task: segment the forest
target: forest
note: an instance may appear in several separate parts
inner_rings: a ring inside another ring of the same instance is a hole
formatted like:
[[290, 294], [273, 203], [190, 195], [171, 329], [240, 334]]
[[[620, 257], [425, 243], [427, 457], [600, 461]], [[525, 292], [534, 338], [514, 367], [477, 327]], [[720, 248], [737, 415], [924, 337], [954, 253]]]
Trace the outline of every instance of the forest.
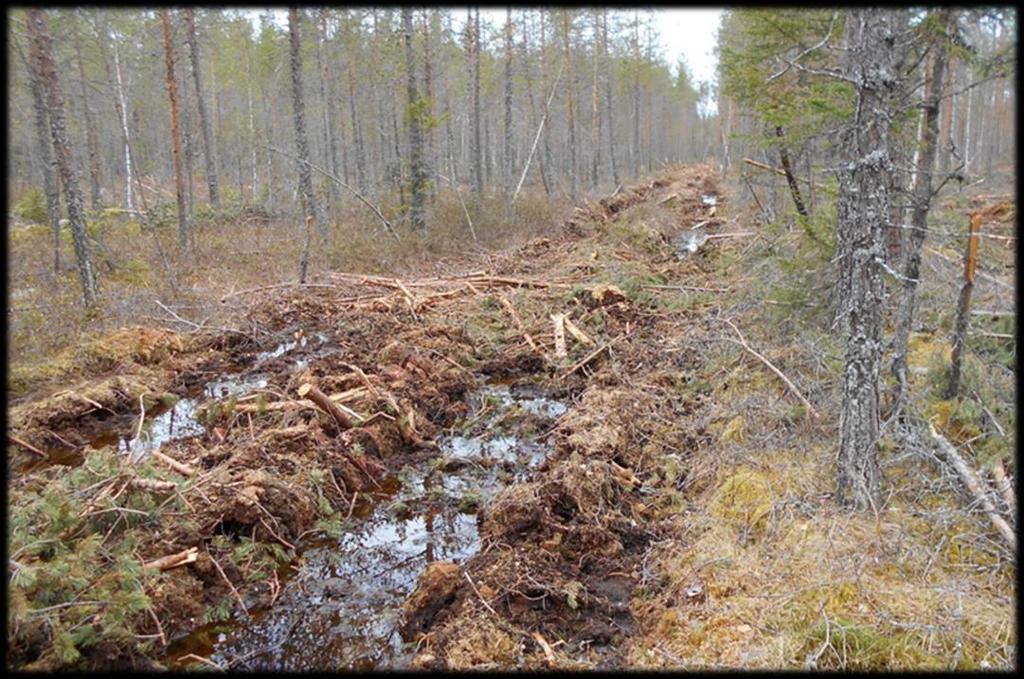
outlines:
[[7, 9], [7, 670], [606, 670], [610, 669], [1009, 670], [1016, 666], [1015, 8], [720, 8], [711, 79], [667, 42], [662, 8], [292, 7], [269, 9], [63, 7]]

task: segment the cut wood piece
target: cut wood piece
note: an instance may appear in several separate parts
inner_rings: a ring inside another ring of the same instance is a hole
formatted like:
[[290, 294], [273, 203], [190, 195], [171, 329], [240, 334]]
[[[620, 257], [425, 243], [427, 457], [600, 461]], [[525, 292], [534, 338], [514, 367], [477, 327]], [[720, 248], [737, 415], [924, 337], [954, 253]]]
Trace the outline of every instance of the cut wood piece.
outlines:
[[994, 526], [1011, 550], [1016, 550], [1016, 538], [1015, 534], [1004, 518], [1000, 515], [978, 477], [949, 440], [940, 434], [931, 422], [928, 423], [931, 436], [936, 443], [942, 456], [955, 470], [969, 492], [986, 513]]
[[564, 317], [564, 326], [577, 341], [586, 346], [592, 346], [595, 342], [574, 324], [569, 317]]
[[567, 356], [567, 351], [565, 335], [565, 315], [561, 313], [550, 316], [553, 323], [553, 327], [555, 346], [555, 356], [561, 358]]
[[532, 635], [533, 638], [541, 648], [544, 654], [546, 663], [549, 667], [555, 666], [556, 660], [552, 647], [539, 632], [533, 632]]
[[143, 564], [143, 569], [156, 568], [163, 571], [196, 562], [198, 555], [198, 547], [191, 547], [181, 552], [165, 556]]
[[146, 490], [156, 492], [166, 492], [176, 490], [177, 484], [171, 481], [164, 481], [151, 479], [133, 478], [130, 483], [130, 487], [142, 490]]
[[1014, 490], [1006, 474], [1002, 460], [998, 460], [993, 467], [993, 476], [995, 481], [995, 485], [1002, 495], [1008, 507], [1011, 517], [1016, 515], [1016, 500]]
[[511, 317], [517, 329], [524, 338], [533, 351], [546, 360], [544, 353], [540, 350], [533, 338], [526, 329], [521, 319], [508, 299], [503, 295], [498, 295], [498, 300]]
[[174, 470], [187, 477], [191, 477], [195, 473], [195, 469], [189, 465], [178, 461], [158, 451], [153, 451], [152, 456], [159, 461]]
[[339, 408], [337, 404], [311, 383], [305, 383], [298, 388], [298, 395], [301, 397], [308, 397], [318, 407], [326, 413], [332, 416], [343, 431], [352, 428], [353, 424], [351, 419], [344, 411]]

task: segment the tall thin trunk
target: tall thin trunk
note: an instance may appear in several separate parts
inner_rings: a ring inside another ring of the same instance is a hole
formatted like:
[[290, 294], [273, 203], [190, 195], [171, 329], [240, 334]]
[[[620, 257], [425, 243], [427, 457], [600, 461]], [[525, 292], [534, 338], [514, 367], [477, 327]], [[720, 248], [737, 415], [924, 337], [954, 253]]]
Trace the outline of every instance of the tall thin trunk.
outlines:
[[38, 154], [42, 171], [48, 221], [54, 238], [54, 273], [59, 275], [61, 267], [61, 238], [59, 188], [55, 173], [56, 165], [52, 148], [42, 75], [38, 70], [38, 62], [34, 59], [25, 60], [19, 45], [19, 52], [26, 63], [33, 102], [34, 121]]
[[327, 242], [328, 234], [318, 209], [312, 183], [305, 120], [305, 114], [303, 94], [302, 69], [298, 20], [296, 7], [292, 6], [289, 10], [290, 57], [292, 77], [292, 93], [297, 152], [299, 159], [299, 188], [305, 200], [304, 208], [307, 212], [305, 216], [307, 220], [311, 217], [323, 242]]
[[474, 188], [478, 201], [483, 195], [483, 164], [481, 137], [480, 102], [480, 31], [479, 8], [477, 6], [474, 20], [472, 34], [473, 68], [473, 102], [472, 145], [471, 154], [474, 171]]
[[182, 152], [180, 143], [177, 89], [174, 67], [174, 56], [170, 25], [169, 13], [167, 9], [161, 9], [160, 14], [163, 33], [166, 74], [166, 81], [170, 104], [172, 145], [178, 214], [178, 245], [179, 251], [184, 251], [187, 245], [188, 236], [186, 218], [185, 191], [182, 164]]
[[64, 110], [64, 96], [52, 54], [52, 40], [45, 12], [34, 8], [27, 10], [28, 26], [30, 41], [30, 56], [40, 77], [46, 94], [47, 108], [52, 143], [55, 151], [57, 169], [63, 186], [84, 301], [87, 308], [92, 308], [97, 300], [97, 291], [95, 267], [88, 237], [78, 178], [73, 162], [73, 153], [66, 126]]
[[503, 157], [504, 161], [504, 195], [506, 212], [510, 206], [514, 168], [513, 145], [513, 128], [512, 105], [513, 100], [512, 87], [512, 40], [513, 32], [511, 7], [507, 7], [505, 37], [504, 129]]
[[423, 231], [426, 227], [424, 204], [425, 183], [427, 179], [423, 162], [423, 139], [421, 121], [423, 103], [420, 99], [417, 91], [416, 68], [412, 39], [413, 35], [412, 10], [408, 6], [401, 9], [404, 31], [405, 55], [407, 75], [407, 106], [410, 158], [411, 219], [413, 228]]
[[217, 208], [220, 204], [216, 163], [216, 157], [213, 145], [213, 136], [207, 114], [201, 74], [201, 55], [195, 29], [194, 12], [193, 8], [186, 8], [184, 12], [187, 29], [187, 38], [191, 68], [195, 88], [196, 100], [203, 142], [203, 151], [210, 204]]
[[601, 42], [600, 37], [599, 10], [595, 9], [593, 16], [593, 72], [592, 105], [591, 148], [592, 157], [591, 172], [591, 188], [596, 189], [598, 182], [598, 177], [600, 161], [600, 89], [599, 84], [600, 48]]
[[[801, 195], [800, 190], [793, 173], [792, 167], [786, 146], [780, 142], [779, 151], [780, 159], [787, 183], [789, 188], [797, 211], [800, 216], [806, 218], [808, 214]], [[776, 125], [775, 130], [776, 135], [780, 140], [785, 138], [782, 125]]]
[[128, 121], [125, 91], [120, 63], [118, 43], [115, 38], [114, 43], [114, 62], [116, 77], [116, 100], [123, 138], [126, 178], [126, 209], [130, 210], [134, 209], [132, 189], [133, 179], [133, 170], [130, 149], [130, 133]]
[[[902, 405], [907, 388], [907, 359], [909, 335], [912, 328], [915, 305], [915, 298], [920, 274], [921, 252], [928, 228], [927, 219], [932, 196], [932, 177], [935, 166], [939, 136], [938, 128], [941, 90], [943, 86], [946, 57], [946, 45], [942, 39], [932, 45], [926, 65], [921, 130], [918, 146], [914, 183], [911, 191], [913, 207], [903, 275], [901, 294], [897, 311], [892, 372], [897, 381], [896, 403]], [[954, 16], [949, 10], [941, 10], [940, 15], [943, 25], [949, 28]], [[951, 108], [948, 101], [945, 107]]]
[[953, 97], [954, 84], [956, 69], [956, 59], [950, 57], [948, 71], [944, 83], [941, 128], [939, 139], [939, 169], [944, 172], [950, 169], [951, 151], [953, 144], [953, 115], [955, 104]]
[[639, 19], [638, 10], [634, 10], [634, 30], [633, 43], [634, 59], [633, 108], [633, 163], [635, 176], [639, 177], [641, 173], [640, 124], [640, 54], [639, 31]]
[[607, 122], [609, 152], [609, 159], [614, 185], [618, 186], [620, 181], [615, 154], [615, 140], [614, 136], [612, 80], [609, 63], [607, 9], [602, 9], [602, 23], [601, 46], [604, 56], [604, 73], [606, 112]]
[[961, 366], [963, 352], [965, 348], [971, 301], [976, 270], [981, 216], [974, 212], [970, 217], [970, 225], [967, 244], [964, 259], [964, 282], [959, 297], [952, 344], [950, 377], [944, 397], [948, 399], [952, 399], [958, 396], [960, 388]]
[[[531, 120], [531, 128], [538, 128], [538, 114], [535, 101], [532, 74], [532, 70], [530, 64], [528, 41], [529, 33], [528, 27], [524, 19], [522, 49], [522, 57], [524, 74], [526, 79], [528, 100], [530, 108]], [[550, 192], [545, 171], [543, 158], [541, 158], [539, 164], [542, 181], [548, 196], [550, 196]], [[529, 153], [527, 163], [531, 161], [536, 141]]]
[[882, 359], [882, 316], [884, 285], [881, 273], [885, 224], [889, 218], [892, 163], [891, 144], [893, 105], [900, 82], [892, 75], [900, 73], [907, 47], [895, 38], [908, 12], [886, 9], [851, 9], [847, 16], [847, 59], [844, 65], [845, 75], [858, 84], [856, 113], [842, 139], [839, 178], [839, 230], [842, 237], [841, 265], [848, 281], [846, 337], [838, 461], [837, 501], [858, 509], [879, 508], [881, 493], [881, 474], [879, 462], [879, 378]]
[[353, 59], [349, 58], [346, 62], [347, 77], [349, 92], [349, 110], [352, 127], [356, 158], [357, 184], [361, 192], [367, 189], [367, 175], [365, 150], [360, 121], [356, 109], [356, 98], [352, 68]]
[[[337, 145], [335, 134], [335, 123], [338, 119], [336, 109], [335, 101], [331, 91], [328, 75], [328, 64], [321, 52], [327, 48], [327, 21], [326, 10], [321, 8], [319, 14], [319, 31], [316, 54], [318, 65], [320, 92], [321, 99], [323, 103], [324, 123], [328, 161], [327, 166], [336, 177], [339, 173], [339, 167]], [[332, 182], [329, 189], [331, 199], [336, 202], [338, 198], [338, 190], [336, 185]], [[347, 171], [344, 178], [348, 181]]]
[[567, 122], [568, 128], [570, 165], [569, 169], [570, 177], [571, 197], [575, 199], [577, 192], [577, 158], [573, 95], [574, 85], [574, 72], [572, 62], [570, 35], [570, 21], [568, 11], [563, 9], [562, 13], [564, 54], [569, 69], [568, 78], [567, 111]]
[[89, 102], [87, 82], [82, 54], [80, 34], [75, 30], [74, 37], [74, 45], [81, 89], [81, 96], [83, 119], [85, 127], [88, 158], [90, 185], [90, 205], [94, 210], [99, 208], [102, 201], [101, 192], [101, 176], [98, 143], [95, 124]]

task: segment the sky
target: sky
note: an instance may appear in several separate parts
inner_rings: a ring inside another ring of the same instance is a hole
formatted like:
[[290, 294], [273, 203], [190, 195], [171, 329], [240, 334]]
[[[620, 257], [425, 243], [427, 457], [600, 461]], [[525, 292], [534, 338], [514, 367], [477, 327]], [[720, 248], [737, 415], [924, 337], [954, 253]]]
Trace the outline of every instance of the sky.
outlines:
[[[689, 67], [695, 83], [702, 81], [711, 82], [715, 81], [716, 61], [713, 51], [719, 20], [722, 10], [705, 8], [671, 9], [658, 8], [653, 11], [655, 24], [666, 59], [674, 67], [679, 57], [684, 57]], [[481, 8], [481, 20], [500, 26], [505, 20], [505, 8]], [[286, 11], [277, 9], [278, 20], [281, 25], [287, 25]], [[253, 23], [257, 23], [259, 14], [266, 10], [252, 9]], [[464, 16], [464, 12], [455, 12], [454, 16], [457, 22]]]

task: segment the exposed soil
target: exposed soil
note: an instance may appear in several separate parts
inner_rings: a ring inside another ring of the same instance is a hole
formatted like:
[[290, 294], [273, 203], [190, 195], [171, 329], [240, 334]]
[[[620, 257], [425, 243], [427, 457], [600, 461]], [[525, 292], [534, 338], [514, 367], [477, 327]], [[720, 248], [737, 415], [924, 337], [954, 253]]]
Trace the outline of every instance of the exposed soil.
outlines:
[[[195, 561], [151, 575], [146, 583], [153, 616], [138, 614], [134, 630], [159, 639], [115, 654], [99, 646], [77, 664], [84, 668], [124, 667], [126, 655], [138, 666], [217, 666], [238, 669], [445, 668], [449, 669], [616, 668], [637, 665], [629, 650], [659, 622], [650, 602], [681, 606], [704, 595], [674, 592], [648, 562], [668, 535], [679, 537], [678, 488], [690, 499], [716, 486], [712, 460], [718, 442], [742, 434], [742, 417], [723, 428], [725, 410], [708, 397], [713, 388], [727, 389], [736, 371], [714, 387], [704, 383], [705, 339], [721, 334], [720, 323], [704, 314], [716, 289], [716, 257], [743, 248], [711, 167], [692, 165], [577, 210], [560, 235], [415, 279], [335, 273], [329, 286], [266, 291], [246, 315], [247, 331], [185, 336], [140, 329], [122, 331], [117, 357], [100, 364], [79, 359], [82, 382], [53, 395], [30, 389], [10, 410], [12, 490], [29, 494], [108, 448], [145, 462], [148, 478], [174, 481], [180, 509], [150, 516], [134, 531], [134, 554], [143, 562], [197, 547]], [[61, 667], [45, 650], [48, 630], [25, 627], [10, 642], [17, 667]], [[83, 491], [96, 507], [131, 486], [132, 465], [123, 460], [116, 475]], [[297, 395], [309, 383], [342, 406], [352, 428]], [[758, 519], [744, 509], [742, 542], [756, 539]], [[156, 451], [195, 471], [187, 475], [151, 455]], [[571, 322], [560, 329], [553, 315], [562, 313]]]

